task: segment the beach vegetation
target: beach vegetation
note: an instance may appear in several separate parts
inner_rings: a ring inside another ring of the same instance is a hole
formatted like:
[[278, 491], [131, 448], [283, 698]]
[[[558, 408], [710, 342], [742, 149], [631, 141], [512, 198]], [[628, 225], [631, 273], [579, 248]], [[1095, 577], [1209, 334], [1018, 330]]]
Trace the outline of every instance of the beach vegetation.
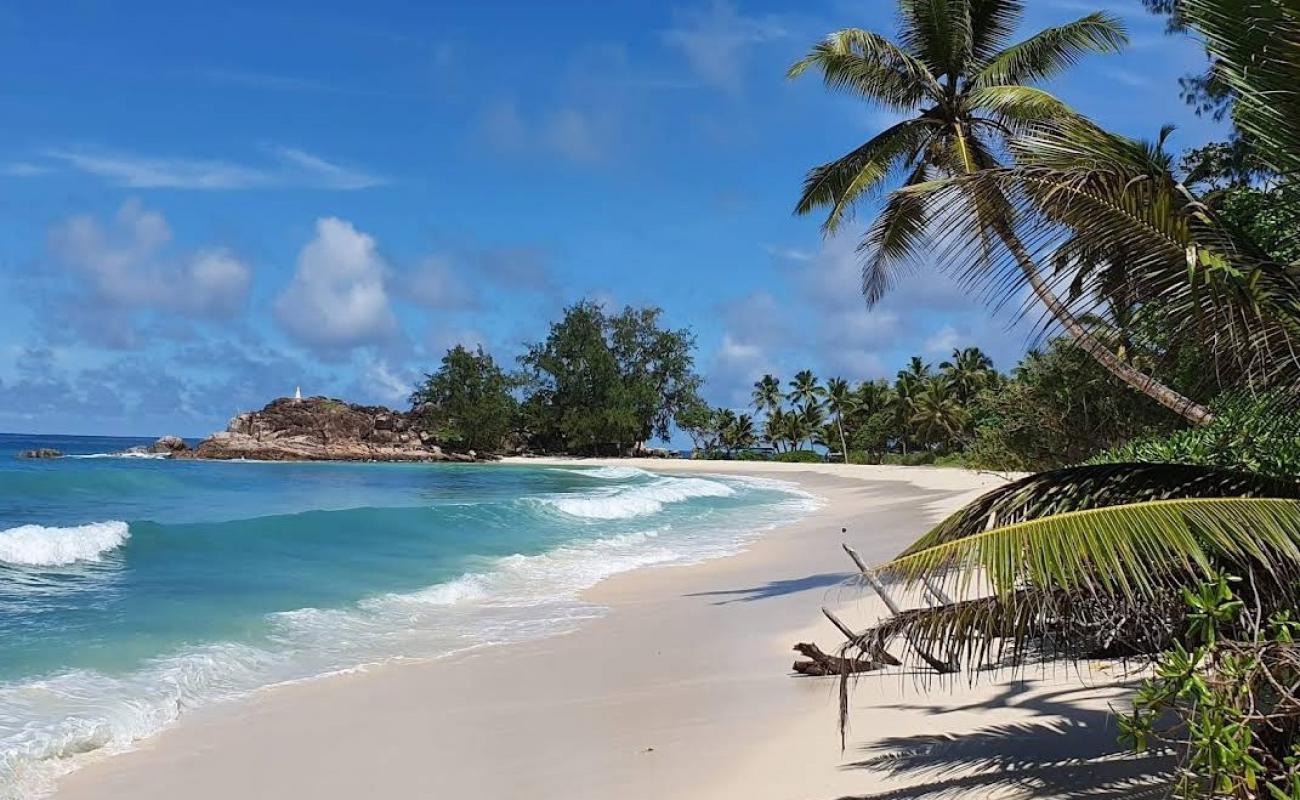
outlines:
[[[1001, 117], [1000, 159], [980, 155], [960, 117], [981, 107], [969, 97], [994, 84], [1014, 103], [1028, 102], [1008, 67], [993, 68], [979, 55], [981, 42], [1009, 36], [982, 15], [996, 8], [1018, 17], [1021, 3], [899, 4], [904, 29], [898, 45], [860, 30], [834, 33], [793, 71], [818, 67], [831, 87], [848, 89], [895, 111], [927, 105], [925, 151], [884, 146], [915, 126], [893, 126], [844, 159], [814, 170], [804, 191], [808, 207], [830, 207], [832, 228], [861, 191], [896, 174], [910, 175], [868, 232], [864, 286], [869, 300], [897, 278], [879, 265], [917, 249], [999, 298], [1028, 287], [1069, 342], [1122, 382], [1197, 427], [1161, 431], [1159, 420], [1125, 419], [1119, 404], [1084, 425], [1102, 440], [1114, 436], [1108, 452], [1087, 463], [1033, 474], [993, 490], [942, 521], [893, 559], [873, 569], [858, 563], [873, 588], [891, 580], [930, 599], [851, 637], [842, 655], [865, 657], [891, 647], [934, 672], [1016, 667], [1043, 659], [1150, 658], [1155, 675], [1138, 691], [1123, 733], [1136, 748], [1169, 742], [1186, 755], [1176, 765], [1173, 787], [1184, 798], [1300, 798], [1300, 651], [1295, 642], [1300, 583], [1300, 481], [1295, 466], [1300, 291], [1286, 205], [1300, 170], [1300, 9], [1290, 0], [1152, 0], [1206, 47], [1210, 70], [1189, 91], [1236, 129], [1225, 147], [1192, 155], [1203, 175], [1180, 174], [1163, 130], [1148, 142], [1116, 136], [1038, 96], [1032, 112]], [[1022, 453], [1018, 397], [1077, 405], [1066, 346], [1055, 342], [1013, 374], [1006, 388], [976, 394], [974, 455]], [[937, 451], [926, 439], [945, 430], [931, 419], [940, 402], [920, 364], [893, 388], [903, 406], [928, 405], [912, 442]], [[1096, 441], [1056, 457], [1082, 461]], [[1071, 431], [1059, 430], [1058, 443], [1072, 445]], [[943, 75], [968, 77], [945, 87]], [[1210, 406], [1191, 399], [1219, 396]]]
[[668, 439], [674, 422], [686, 411], [688, 420], [695, 411], [701, 379], [694, 370], [695, 336], [689, 329], [670, 329], [662, 324], [662, 309], [628, 307], [613, 316], [593, 301], [581, 301], [565, 309], [561, 320], [552, 324], [545, 340], [531, 345], [519, 360], [523, 371], [522, 425], [532, 446], [547, 451], [591, 455], [602, 454], [619, 455], [638, 450], [653, 438]]
[[438, 369], [428, 375], [410, 396], [411, 405], [425, 427], [440, 442], [458, 450], [473, 450], [487, 453], [500, 452], [516, 421], [518, 404], [513, 394], [516, 382], [480, 347], [472, 351], [458, 344], [446, 352]]

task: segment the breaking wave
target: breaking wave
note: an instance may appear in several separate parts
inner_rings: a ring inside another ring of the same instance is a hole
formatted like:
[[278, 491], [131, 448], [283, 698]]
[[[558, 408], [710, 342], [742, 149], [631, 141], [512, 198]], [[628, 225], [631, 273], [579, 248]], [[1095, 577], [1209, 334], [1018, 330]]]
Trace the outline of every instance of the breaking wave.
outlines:
[[0, 531], [0, 562], [15, 565], [34, 567], [65, 566], [81, 561], [99, 561], [105, 553], [122, 545], [130, 536], [127, 523], [119, 521], [106, 521], [68, 527], [50, 527], [38, 525], [24, 525]]

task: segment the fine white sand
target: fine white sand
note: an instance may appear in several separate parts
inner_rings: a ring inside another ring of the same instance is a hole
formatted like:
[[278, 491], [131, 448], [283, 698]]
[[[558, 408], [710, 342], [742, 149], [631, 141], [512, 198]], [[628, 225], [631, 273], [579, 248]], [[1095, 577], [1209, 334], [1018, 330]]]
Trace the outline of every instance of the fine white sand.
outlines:
[[819, 606], [831, 606], [855, 627], [868, 625], [883, 612], [874, 599], [850, 584], [852, 566], [838, 546], [845, 537], [871, 562], [885, 560], [962, 502], [999, 483], [998, 477], [941, 469], [722, 462], [638, 461], [635, 466], [656, 470], [742, 473], [790, 480], [826, 500], [820, 512], [770, 533], [743, 554], [692, 566], [649, 568], [613, 577], [587, 593], [588, 600], [608, 606], [610, 613], [570, 634], [508, 647], [487, 648], [434, 662], [396, 665], [262, 692], [246, 701], [205, 709], [127, 754], [96, 762], [63, 779], [57, 797], [69, 800], [445, 798], [719, 798], [793, 800], [797, 798], [1048, 797], [1129, 797], [1151, 764], [1121, 756], [1107, 704], [1124, 694], [1104, 667], [1081, 675], [1063, 668], [1015, 678], [992, 676], [921, 690], [914, 677], [893, 672], [865, 675], [855, 686], [850, 736], [842, 752], [836, 726], [837, 682], [791, 675], [792, 643], [816, 640], [829, 652], [841, 638], [820, 616]]

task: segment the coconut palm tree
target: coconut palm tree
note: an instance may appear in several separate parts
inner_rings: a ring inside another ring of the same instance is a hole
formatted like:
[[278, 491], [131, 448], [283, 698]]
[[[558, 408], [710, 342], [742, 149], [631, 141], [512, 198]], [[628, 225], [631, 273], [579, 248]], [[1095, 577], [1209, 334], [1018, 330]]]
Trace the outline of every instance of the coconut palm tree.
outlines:
[[[1056, 97], [1032, 84], [1058, 74], [1087, 54], [1118, 52], [1128, 39], [1120, 21], [1101, 11], [1010, 44], [1025, 9], [1019, 0], [898, 0], [901, 28], [898, 43], [870, 31], [850, 28], [834, 32], [789, 69], [791, 79], [816, 69], [830, 89], [845, 91], [893, 112], [911, 114], [840, 158], [810, 170], [795, 212], [829, 209], [823, 228], [828, 236], [837, 232], [860, 200], [877, 192], [892, 176], [903, 175], [903, 187], [923, 185], [936, 178], [967, 175], [998, 166], [1011, 135], [1037, 123], [1072, 117], [1074, 113]], [[1207, 409], [1124, 362], [1091, 335], [1054, 291], [1044, 270], [1018, 236], [1009, 218], [1007, 198], [985, 194], [971, 197], [964, 211], [980, 229], [985, 253], [978, 259], [953, 265], [966, 280], [995, 279], [997, 257], [1006, 252], [1019, 273], [1016, 285], [999, 285], [998, 301], [1013, 295], [1025, 283], [1058, 325], [1082, 348], [1124, 382], [1198, 425], [1213, 418]], [[926, 240], [937, 221], [925, 194], [895, 190], [864, 237], [863, 293], [870, 305], [879, 301], [898, 279], [899, 267], [927, 259]]]
[[764, 421], [763, 438], [770, 443], [778, 452], [782, 452], [782, 445], [788, 440], [789, 413], [779, 407], [769, 413]]
[[977, 347], [968, 347], [963, 349], [954, 349], [951, 360], [940, 363], [940, 370], [945, 379], [955, 392], [958, 400], [963, 405], [968, 404], [975, 394], [990, 383], [995, 374], [992, 360]]
[[794, 416], [798, 421], [799, 442], [801, 446], [806, 439], [811, 447], [814, 435], [826, 422], [826, 416], [824, 407], [814, 399], [807, 400], [797, 409]]
[[913, 396], [910, 423], [916, 430], [922, 441], [929, 445], [947, 445], [960, 438], [969, 422], [969, 415], [956, 393], [954, 387], [947, 381], [937, 378], [926, 381]]
[[770, 415], [781, 407], [783, 400], [783, 396], [779, 379], [770, 374], [766, 374], [754, 384], [751, 399], [752, 405], [756, 411]]
[[813, 372], [809, 370], [801, 370], [789, 384], [790, 390], [787, 396], [792, 405], [801, 406], [818, 400], [824, 392]]
[[844, 429], [844, 417], [855, 409], [857, 398], [846, 380], [839, 377], [835, 377], [828, 380], [825, 389], [827, 405], [834, 417], [833, 422], [837, 429], [841, 452], [845, 464], [849, 463], [849, 454]]
[[725, 448], [730, 455], [736, 451], [750, 447], [755, 443], [755, 428], [753, 418], [748, 414], [736, 415], [732, 413], [728, 423], [722, 429], [722, 439]]

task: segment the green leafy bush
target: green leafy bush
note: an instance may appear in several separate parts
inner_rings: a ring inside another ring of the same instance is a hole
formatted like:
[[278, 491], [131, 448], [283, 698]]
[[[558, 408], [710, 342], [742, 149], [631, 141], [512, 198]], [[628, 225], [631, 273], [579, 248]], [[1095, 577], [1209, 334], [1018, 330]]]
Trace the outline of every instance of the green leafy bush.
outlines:
[[1183, 592], [1188, 608], [1185, 639], [1157, 658], [1153, 677], [1141, 683], [1130, 714], [1120, 718], [1121, 738], [1139, 751], [1165, 746], [1184, 753], [1173, 787], [1180, 798], [1269, 798], [1273, 800], [1300, 799], [1300, 702], [1296, 687], [1300, 685], [1300, 649], [1295, 640], [1300, 631], [1291, 608], [1276, 609], [1275, 597], [1250, 597], [1252, 584], [1221, 577]]
[[1242, 469], [1275, 477], [1294, 479], [1300, 476], [1300, 414], [1287, 399], [1272, 395], [1254, 396], [1232, 394], [1221, 397], [1211, 405], [1216, 419], [1208, 425], [1179, 431], [1163, 437], [1142, 439], [1112, 449], [1093, 459], [1092, 463], [1145, 462], [1190, 464]]
[[772, 460], [785, 463], [823, 463], [824, 459], [819, 453], [809, 450], [794, 450], [776, 454]]
[[746, 461], [770, 461], [774, 459], [774, 454], [762, 451], [750, 450], [742, 450], [737, 455], [737, 460]]
[[894, 453], [885, 453], [878, 463], [889, 465], [912, 466], [931, 465], [935, 463], [936, 455], [929, 451], [920, 450], [904, 454]]

